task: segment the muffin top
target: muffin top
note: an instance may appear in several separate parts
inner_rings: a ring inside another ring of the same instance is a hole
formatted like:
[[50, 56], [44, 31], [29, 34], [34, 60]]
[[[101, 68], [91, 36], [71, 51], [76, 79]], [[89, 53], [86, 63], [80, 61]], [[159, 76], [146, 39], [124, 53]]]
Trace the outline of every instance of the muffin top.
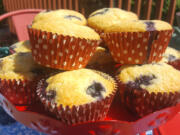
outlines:
[[99, 40], [100, 38], [99, 34], [97, 33], [92, 29], [90, 27], [79, 25], [72, 23], [64, 21], [56, 21], [47, 20], [43, 21], [40, 21], [33, 23], [32, 28], [48, 32], [50, 32], [64, 35], [65, 36], [72, 36], [78, 38], [83, 38], [93, 40]]
[[106, 29], [106, 27], [115, 23], [117, 22], [115, 21], [128, 20], [138, 20], [138, 18], [136, 14], [131, 12], [126, 11], [118, 8], [102, 8], [104, 9], [100, 9], [90, 14], [88, 18], [88, 25], [92, 27], [93, 28], [100, 30], [104, 30], [105, 27]]
[[10, 50], [11, 50], [18, 53], [19, 52], [31, 52], [31, 48], [29, 40], [25, 40], [27, 41], [23, 41], [13, 44], [14, 45], [10, 46]]
[[165, 63], [169, 62], [176, 61], [174, 60], [180, 59], [180, 52], [177, 50], [173, 48], [169, 47], [168, 46], [164, 54], [163, 53], [163, 57], [161, 61], [159, 62], [167, 62]]
[[106, 27], [104, 31], [107, 32], [137, 32], [154, 31], [167, 30], [171, 30], [172, 28], [172, 27], [169, 23], [159, 20], [130, 20], [126, 21], [128, 20], [122, 20], [124, 21], [119, 21], [108, 27]]
[[118, 78], [122, 83], [127, 85], [127, 86], [132, 88], [141, 90], [144, 89], [151, 93], [152, 92], [156, 92], [154, 93], [161, 92], [172, 92], [179, 91], [180, 89], [180, 78], [179, 80], [180, 75], [180, 71], [177, 70], [171, 66], [165, 63], [157, 63], [155, 64], [147, 64], [139, 66], [138, 65], [132, 66], [127, 66], [121, 67], [120, 73], [118, 74]]
[[88, 63], [88, 65], [90, 65], [99, 64], [97, 65], [102, 64], [113, 63], [114, 61], [111, 55], [108, 50], [102, 47], [97, 47], [95, 53], [94, 54], [91, 58]]
[[46, 72], [46, 68], [41, 67], [41, 66], [36, 64], [33, 60], [32, 56], [30, 52], [18, 52], [20, 53], [15, 53], [4, 58], [0, 59], [0, 78], [3, 79], [14, 79], [19, 80], [17, 79], [26, 80], [31, 80], [36, 76], [42, 73], [44, 69]]
[[107, 75], [105, 74], [96, 72], [92, 70], [86, 69], [80, 69], [78, 70], [68, 71], [61, 73], [57, 74], [46, 79], [47, 86], [46, 89], [46, 98], [48, 95], [48, 99], [54, 100], [55, 102], [58, 106], [62, 104], [64, 107], [67, 106], [72, 107], [74, 104], [75, 106], [82, 105], [88, 103], [94, 102], [98, 100], [102, 99], [112, 94], [115, 89], [115, 83], [113, 79]]
[[39, 21], [44, 21], [48, 20], [55, 21], [67, 21], [80, 25], [86, 25], [87, 23], [87, 22], [84, 16], [80, 13], [72, 10], [60, 9], [59, 10], [49, 11], [45, 11], [41, 12], [35, 16], [34, 21], [33, 19], [33, 23]]

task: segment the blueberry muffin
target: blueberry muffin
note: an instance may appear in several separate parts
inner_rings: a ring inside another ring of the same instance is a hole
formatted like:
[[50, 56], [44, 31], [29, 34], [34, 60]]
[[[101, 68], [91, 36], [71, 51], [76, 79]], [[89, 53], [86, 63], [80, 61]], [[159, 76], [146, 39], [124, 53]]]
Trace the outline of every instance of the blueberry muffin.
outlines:
[[0, 66], [0, 78], [3, 79], [23, 79], [32, 80], [32, 78], [36, 75], [33, 72], [34, 69], [38, 67], [36, 63], [33, 61], [31, 53], [27, 53], [19, 52], [21, 53], [16, 53], [8, 56], [1, 59]]
[[101, 35], [108, 46], [111, 53], [111, 54], [116, 62], [122, 64], [122, 65], [129, 64], [143, 64], [148, 63], [159, 62], [162, 58], [162, 56], [166, 49], [170, 40], [173, 30], [171, 25], [166, 22], [158, 20], [135, 20], [137, 21], [128, 20], [130, 21], [124, 20], [116, 23], [106, 28], [103, 35]]
[[89, 61], [86, 67], [89, 68], [104, 72], [109, 74], [113, 75], [115, 68], [115, 63], [108, 49], [102, 47], [98, 47], [97, 46], [96, 51]]
[[130, 66], [125, 66], [121, 67], [120, 72], [117, 76], [117, 79], [119, 83], [119, 89], [122, 100], [122, 101], [130, 110], [134, 112], [140, 116], [144, 116], [145, 115], [169, 106], [171, 106], [177, 103], [177, 102], [180, 97], [180, 78], [179, 80], [180, 75], [180, 71], [177, 70], [171, 66], [165, 63], [155, 63], [153, 64], [149, 64]]
[[138, 19], [137, 15], [131, 12], [126, 11], [118, 8], [102, 8], [104, 9], [100, 9], [90, 14], [88, 18], [88, 25], [93, 28], [100, 31], [104, 31], [105, 28], [115, 23], [117, 22], [115, 21], [128, 20], [138, 20]]
[[169, 47], [167, 47], [167, 48], [164, 54], [163, 53], [163, 57], [162, 60], [159, 62], [163, 62], [167, 63], [171, 65], [175, 68], [179, 70], [180, 70], [180, 52], [177, 50], [173, 48]]
[[27, 41], [22, 41], [14, 44], [9, 47], [11, 53], [25, 52], [31, 52], [31, 46], [29, 40], [25, 40]]
[[81, 13], [71, 10], [63, 9], [59, 9], [61, 10], [45, 11], [41, 12], [35, 16], [34, 21], [33, 19], [33, 23], [37, 22], [38, 21], [44, 21], [48, 20], [53, 21], [66, 21], [80, 25], [86, 25], [87, 23], [86, 19], [85, 18]]
[[48, 67], [64, 70], [72, 70], [82, 68], [84, 68], [87, 64], [89, 60], [94, 53], [97, 46], [100, 44], [101, 40], [99, 34], [89, 27], [75, 24], [73, 23], [62, 21], [55, 21], [47, 20], [45, 21], [40, 21], [33, 23], [32, 28], [30, 25], [29, 28], [28, 28], [32, 47], [32, 51], [33, 59], [39, 64]]
[[[78, 70], [68, 71], [51, 76], [46, 79], [40, 81], [38, 85], [37, 93], [41, 100], [48, 109], [55, 114], [57, 118], [58, 118], [67, 124], [80, 123], [78, 122], [93, 121], [103, 119], [107, 113], [109, 107], [116, 89], [115, 81], [108, 75], [107, 75], [103, 73], [92, 70], [86, 69], [80, 69]], [[82, 109], [84, 112], [83, 116], [81, 113]], [[65, 116], [61, 115], [65, 113]], [[71, 115], [72, 117], [69, 116]]]
[[169, 47], [168, 46], [164, 54], [163, 53], [163, 57], [161, 61], [159, 62], [165, 62], [166, 63], [175, 61], [179, 59], [180, 59], [180, 52], [177, 50], [173, 48]]
[[0, 81], [1, 83], [0, 92], [9, 99], [12, 103], [17, 104], [30, 104], [34, 102], [35, 100], [35, 90], [37, 82], [36, 82], [40, 76], [46, 73], [50, 72], [50, 69], [47, 69], [40, 66], [36, 64], [33, 60], [32, 56], [30, 52], [25, 52], [27, 53], [19, 52], [21, 53], [16, 53], [0, 59]]

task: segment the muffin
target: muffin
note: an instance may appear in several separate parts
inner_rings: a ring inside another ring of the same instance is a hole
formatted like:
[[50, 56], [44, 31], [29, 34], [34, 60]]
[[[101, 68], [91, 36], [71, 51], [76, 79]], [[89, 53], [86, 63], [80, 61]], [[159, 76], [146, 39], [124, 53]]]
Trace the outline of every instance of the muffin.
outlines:
[[93, 69], [107, 73], [111, 75], [113, 75], [113, 74], [115, 70], [115, 63], [108, 49], [102, 47], [98, 47], [97, 46], [96, 51], [89, 61], [86, 67], [89, 68]]
[[47, 109], [55, 115], [59, 119], [66, 124], [72, 124], [84, 122], [91, 121], [101, 120], [105, 118], [114, 95], [116, 90], [116, 85], [114, 80], [108, 75], [101, 72], [96, 71], [88, 69], [80, 69], [78, 70], [68, 71], [61, 73], [56, 74], [41, 80], [38, 84], [37, 91], [38, 96]]
[[20, 52], [21, 53], [16, 53], [0, 59], [0, 92], [10, 101], [14, 104], [30, 104], [34, 102], [35, 100], [35, 90], [37, 81], [39, 77], [45, 73], [47, 74], [50, 70], [42, 67], [36, 64], [33, 60], [31, 53], [29, 52], [24, 53]]
[[99, 35], [92, 29], [86, 26], [83, 26], [68, 22], [62, 21], [63, 22], [45, 20], [47, 21], [40, 21], [36, 23], [33, 23], [32, 27], [30, 26], [28, 30], [29, 30], [30, 40], [32, 47], [32, 54], [34, 59], [37, 63], [42, 65], [48, 67], [65, 70], [70, 70], [82, 68], [86, 66], [90, 58], [94, 53], [101, 40], [100, 39]]
[[31, 46], [29, 40], [25, 40], [27, 41], [22, 41], [14, 44], [9, 47], [11, 54], [21, 52], [31, 52]]
[[163, 62], [167, 63], [171, 65], [175, 68], [179, 70], [180, 70], [180, 52], [177, 50], [173, 48], [169, 47], [167, 47], [167, 48], [164, 54], [163, 53], [163, 57], [162, 60], [159, 62]]
[[119, 8], [102, 8], [104, 9], [100, 9], [90, 14], [88, 18], [88, 25], [93, 28], [97, 30], [98, 31], [104, 31], [106, 27], [110, 26], [115, 23], [117, 22], [115, 21], [128, 20], [138, 20], [138, 16], [134, 13], [123, 10]]
[[120, 97], [121, 95], [121, 101], [126, 105], [128, 109], [132, 111], [136, 114], [141, 117], [148, 114], [161, 109], [167, 107], [174, 105], [175, 105], [180, 97], [180, 78], [179, 80], [180, 75], [180, 71], [177, 70], [171, 66], [165, 63], [156, 63], [152, 64], [137, 65], [131, 66], [123, 66], [120, 68], [120, 72], [117, 76], [118, 83], [119, 87]]
[[166, 49], [170, 40], [173, 31], [171, 25], [166, 22], [158, 20], [145, 20], [131, 21], [124, 20], [116, 23], [106, 28], [104, 32], [106, 34], [102, 35], [102, 36], [108, 46], [110, 50], [111, 54], [116, 62], [122, 64], [122, 65], [127, 64], [142, 64], [155, 62], [159, 62], [162, 58], [162, 56]]
[[48, 10], [39, 13], [39, 14], [36, 15], [33, 21], [33, 23], [37, 22], [38, 21], [44, 21], [48, 20], [53, 21], [66, 21], [74, 23], [80, 25], [86, 25], [87, 23], [86, 19], [85, 18], [81, 13], [71, 10], [64, 9], [61, 9], [57, 10], [49, 11], [51, 10], [46, 11]]

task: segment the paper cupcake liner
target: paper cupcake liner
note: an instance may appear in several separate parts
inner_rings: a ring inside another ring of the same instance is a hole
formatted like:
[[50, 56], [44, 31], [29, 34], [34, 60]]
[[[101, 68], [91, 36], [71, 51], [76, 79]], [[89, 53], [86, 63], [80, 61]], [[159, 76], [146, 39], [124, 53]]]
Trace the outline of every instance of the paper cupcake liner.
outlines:
[[96, 49], [96, 47], [100, 44], [101, 40], [90, 40], [61, 35], [50, 33], [52, 32], [46, 32], [39, 30], [34, 29], [29, 26], [28, 29], [30, 40], [32, 47], [32, 55], [34, 60], [39, 64], [48, 67], [65, 70], [72, 70], [82, 68], [86, 66], [90, 58], [94, 53]]
[[176, 59], [178, 60], [170, 61], [167, 63], [172, 66], [178, 70], [180, 70], [180, 59]]
[[[45, 79], [42, 79], [38, 84], [37, 90], [37, 94], [40, 99], [40, 101], [44, 104], [45, 108], [53, 114], [54, 114], [55, 117], [64, 123], [69, 125], [91, 121], [103, 120], [106, 116], [110, 107], [112, 101], [117, 89], [117, 85], [116, 85], [115, 81], [113, 82], [115, 86], [114, 91], [108, 96], [98, 101], [85, 104], [77, 106], [72, 106], [71, 108], [68, 106], [64, 107], [61, 105], [59, 106], [55, 103], [53, 101], [47, 100], [43, 93], [44, 89], [45, 90], [44, 86], [45, 82]], [[97, 72], [104, 76], [109, 77], [112, 79], [109, 75], [99, 72]]]
[[90, 26], [88, 27], [90, 27], [96, 31], [100, 36], [100, 37], [102, 40], [102, 42], [98, 45], [106, 48], [107, 48], [107, 44], [106, 43], [103, 39], [102, 34], [103, 36], [104, 32], [105, 31], [97, 29]]
[[142, 32], [118, 32], [101, 34], [104, 40], [107, 44], [114, 59], [117, 63], [124, 64], [140, 64], [156, 62], [160, 61], [162, 58], [162, 56], [166, 49], [171, 38], [173, 31], [174, 30], [162, 30], [164, 31]]
[[36, 89], [36, 81], [18, 80], [10, 80], [0, 79], [0, 93], [1, 93], [12, 103], [18, 105], [24, 105], [31, 104], [36, 101], [36, 95], [35, 97]]
[[125, 84], [121, 83], [123, 82], [118, 81], [119, 93], [120, 93], [121, 101], [128, 109], [137, 115], [137, 116], [142, 117], [146, 115], [162, 109], [167, 107], [175, 105], [178, 101], [180, 97], [180, 92], [161, 92], [153, 93], [155, 92], [149, 93], [147, 90], [143, 89], [136, 89], [129, 87]]

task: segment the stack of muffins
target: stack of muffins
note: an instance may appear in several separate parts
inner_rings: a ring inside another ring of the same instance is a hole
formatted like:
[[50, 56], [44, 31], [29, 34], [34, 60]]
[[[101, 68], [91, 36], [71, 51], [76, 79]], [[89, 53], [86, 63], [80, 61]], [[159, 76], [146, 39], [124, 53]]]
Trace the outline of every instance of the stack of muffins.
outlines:
[[[166, 54], [165, 52], [172, 34], [172, 29], [171, 25], [165, 22], [158, 20], [139, 20], [131, 14], [119, 17], [116, 13], [118, 9], [101, 9], [91, 14], [88, 20], [89, 25], [94, 28], [100, 33], [102, 38], [106, 43], [113, 58], [116, 63], [120, 63], [121, 67], [117, 70], [116, 79], [118, 83], [118, 87], [120, 95], [120, 100], [129, 110], [133, 112], [137, 115], [141, 117], [148, 114], [166, 107], [173, 105], [177, 103], [180, 96], [180, 82], [179, 78], [180, 72], [174, 68], [168, 64], [174, 65], [176, 64], [171, 64], [171, 60], [166, 60], [169, 55], [168, 53], [175, 53], [176, 57], [170, 56], [177, 65], [178, 52], [174, 51], [170, 48], [167, 49]], [[125, 17], [131, 18], [131, 20], [124, 19]], [[120, 17], [124, 18], [123, 20], [119, 20]], [[106, 20], [112, 18], [108, 21]], [[163, 55], [165, 57], [162, 59]]]
[[[154, 111], [176, 104], [179, 97], [180, 84], [179, 80], [180, 72], [169, 65], [169, 61], [179, 59], [179, 55], [172, 51], [168, 51], [163, 59], [162, 58], [166, 49], [172, 33], [172, 27], [166, 22], [155, 20], [139, 20], [136, 14], [116, 8], [106, 8], [95, 11], [90, 15], [87, 21], [82, 14], [75, 11], [69, 10], [44, 11], [35, 16], [34, 21], [28, 27], [30, 42], [24, 42], [14, 45], [10, 48], [13, 54], [1, 59], [0, 64], [1, 71], [0, 72], [1, 84], [0, 91], [11, 101], [16, 104], [29, 104], [33, 101], [40, 100], [47, 110], [56, 116], [57, 119], [66, 124], [73, 124], [90, 121], [103, 120], [106, 116], [112, 101], [115, 94], [120, 94], [119, 102], [127, 106], [127, 108], [139, 116], [143, 116]], [[20, 83], [22, 95], [14, 86], [19, 86]], [[16, 98], [16, 100], [9, 98], [18, 95], [21, 99]], [[116, 63], [121, 65], [120, 69], [115, 68]]]

